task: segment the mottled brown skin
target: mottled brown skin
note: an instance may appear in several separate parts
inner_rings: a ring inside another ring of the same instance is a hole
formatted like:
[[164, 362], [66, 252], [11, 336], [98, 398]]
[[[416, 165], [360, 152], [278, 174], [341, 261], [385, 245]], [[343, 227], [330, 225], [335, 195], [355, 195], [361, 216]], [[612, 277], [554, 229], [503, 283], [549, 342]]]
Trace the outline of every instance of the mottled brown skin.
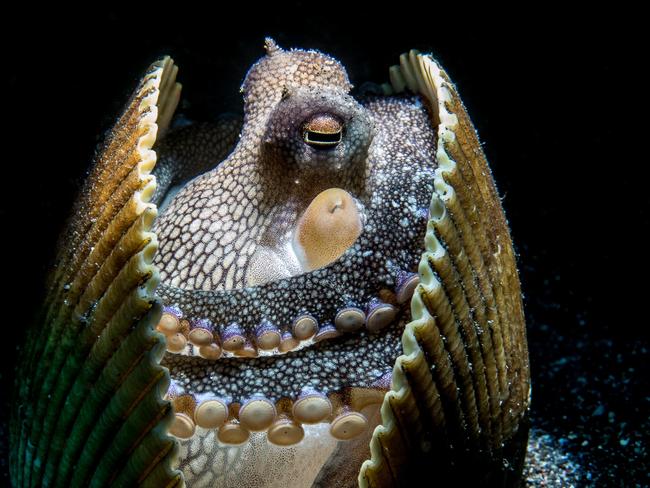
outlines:
[[[336, 60], [315, 51], [281, 51], [271, 44], [268, 55], [251, 68], [242, 87], [244, 95], [244, 122], [239, 141], [222, 163], [216, 156], [211, 169], [189, 182], [165, 206], [156, 225], [161, 248], [155, 260], [161, 271], [160, 295], [166, 305], [178, 308], [188, 320], [209, 319], [218, 333], [235, 320], [253, 341], [256, 326], [265, 319], [284, 331], [300, 313], [311, 313], [321, 324], [332, 323], [337, 312], [349, 306], [365, 310], [373, 298], [394, 296], [398, 274], [415, 270], [421, 254], [435, 167], [435, 136], [425, 104], [419, 96], [367, 97], [356, 101], [349, 93], [351, 86], [344, 70]], [[275, 402], [284, 397], [295, 398], [307, 388], [329, 396], [355, 388], [386, 388], [376, 383], [388, 375], [400, 350], [400, 337], [406, 314], [379, 333], [357, 332], [284, 355], [246, 359], [222, 358], [212, 363], [197, 357], [167, 354], [163, 362], [169, 368], [178, 393], [207, 394], [230, 401], [243, 401], [257, 393]], [[356, 200], [364, 224], [360, 237], [340, 258], [320, 269], [305, 273], [295, 269], [281, 269], [265, 283], [251, 286], [248, 279], [257, 254], [263, 252], [266, 267], [281, 266], [287, 261], [282, 254], [283, 241], [315, 196], [327, 188], [342, 188]], [[334, 148], [315, 148], [304, 141], [304, 123], [323, 113], [333, 115], [345, 125], [341, 143]], [[193, 447], [190, 439], [187, 464], [206, 449]], [[161, 150], [160, 158], [174, 171], [174, 159]], [[367, 453], [367, 444], [361, 444], [355, 455], [360, 463]], [[215, 128], [207, 140], [224, 140], [228, 137]], [[161, 147], [177, 153], [179, 147], [163, 142]], [[167, 187], [157, 197], [162, 199]]]
[[[163, 210], [175, 192], [191, 179], [213, 168], [216, 161], [221, 161], [230, 153], [238, 138], [242, 124], [241, 117], [236, 115], [222, 115], [214, 122], [204, 122], [178, 128], [166, 136], [155, 148], [159, 157], [153, 172], [157, 180], [157, 186], [152, 200], [158, 207], [159, 211]], [[167, 197], [167, 201], [163, 201], [163, 197]]]

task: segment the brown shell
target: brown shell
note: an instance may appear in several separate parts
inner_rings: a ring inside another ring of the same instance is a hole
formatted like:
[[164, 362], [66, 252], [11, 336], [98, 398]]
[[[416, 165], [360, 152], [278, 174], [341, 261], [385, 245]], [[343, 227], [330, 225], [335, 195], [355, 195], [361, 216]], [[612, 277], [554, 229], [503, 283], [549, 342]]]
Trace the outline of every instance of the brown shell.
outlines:
[[165, 58], [150, 67], [100, 151], [60, 243], [56, 269], [51, 276], [45, 310], [28, 337], [39, 339], [30, 341], [23, 353], [11, 432], [11, 475], [14, 486], [45, 486], [114, 485], [171, 486], [182, 483], [181, 473], [171, 468], [178, 444], [166, 433], [173, 414], [170, 403], [162, 398], [169, 385], [169, 373], [158, 364], [165, 350], [163, 337], [152, 329], [160, 318], [161, 308], [154, 294], [159, 279], [157, 269], [150, 263], [158, 245], [151, 227], [157, 208], [148, 202], [155, 188], [155, 178], [149, 174], [157, 159], [152, 148], [158, 134], [166, 128], [177, 103], [180, 87], [175, 81], [176, 70], [170, 58]]
[[[437, 169], [423, 256], [419, 266], [420, 283], [411, 299], [412, 318], [403, 335], [403, 355], [396, 360], [391, 389], [386, 395], [381, 409], [382, 423], [374, 432], [371, 442], [371, 459], [363, 464], [359, 476], [359, 486], [392, 486], [425, 477], [435, 481], [454, 480], [459, 484], [491, 482], [517, 476], [517, 465], [523, 461], [527, 434], [524, 422], [529, 404], [530, 379], [523, 307], [515, 258], [509, 231], [492, 177], [475, 131], [455, 89], [446, 74], [430, 56], [411, 51], [401, 57], [401, 66], [391, 68], [391, 90], [409, 89], [424, 96], [430, 104], [432, 123], [438, 126]], [[514, 464], [504, 469], [504, 458]]]

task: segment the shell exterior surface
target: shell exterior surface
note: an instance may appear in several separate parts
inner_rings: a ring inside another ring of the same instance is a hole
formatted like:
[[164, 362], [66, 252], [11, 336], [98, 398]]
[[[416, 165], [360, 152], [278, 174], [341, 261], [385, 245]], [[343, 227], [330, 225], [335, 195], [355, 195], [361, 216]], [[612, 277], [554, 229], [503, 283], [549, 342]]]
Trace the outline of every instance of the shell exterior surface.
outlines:
[[173, 469], [171, 460], [178, 449], [166, 431], [173, 416], [170, 404], [162, 398], [169, 384], [168, 372], [158, 364], [165, 349], [164, 337], [152, 330], [162, 311], [154, 292], [159, 281], [157, 269], [151, 264], [158, 242], [151, 228], [157, 209], [148, 202], [155, 189], [155, 179], [149, 174], [157, 159], [153, 147], [158, 132], [165, 129], [175, 108], [178, 92], [175, 82], [175, 68], [168, 57], [151, 66], [101, 149], [61, 242], [57, 265], [50, 279], [48, 301], [31, 337], [40, 339], [28, 342], [19, 371], [11, 432], [11, 477], [15, 486], [94, 486], [120, 485], [172, 486], [181, 482], [181, 474]]
[[[529, 403], [530, 378], [524, 316], [514, 254], [509, 232], [490, 172], [473, 127], [455, 90], [445, 72], [428, 56], [412, 51], [401, 58], [401, 66], [392, 69], [394, 88], [401, 89], [400, 76], [409, 80], [410, 89], [421, 93], [437, 105], [439, 143], [436, 156], [438, 162], [424, 251], [418, 270], [421, 281], [411, 300], [412, 321], [407, 325], [402, 338], [403, 355], [396, 360], [391, 391], [386, 394], [381, 410], [383, 423], [375, 430], [371, 443], [372, 457], [360, 468], [359, 486], [381, 486], [417, 479], [420, 473], [416, 466], [433, 462], [447, 466], [446, 479], [477, 485], [515, 483], [526, 451], [521, 439], [527, 439], [526, 417]], [[505, 457], [513, 464], [504, 468]], [[408, 458], [394, 454], [409, 452]]]
[[[477, 485], [515, 485], [524, 453], [530, 383], [524, 319], [512, 243], [491, 174], [475, 132], [452, 83], [431, 57], [412, 51], [390, 70], [390, 82], [354, 100], [345, 71], [334, 59], [314, 51], [285, 51], [267, 40], [267, 55], [252, 68], [244, 84], [245, 118], [225, 116], [212, 123], [168, 131], [180, 93], [175, 67], [168, 57], [151, 66], [100, 153], [62, 243], [43, 318], [47, 341], [30, 343], [23, 358], [12, 425], [12, 480], [16, 486], [172, 486], [186, 482], [191, 486], [400, 486], [436, 472], [437, 480]], [[342, 232], [329, 242], [330, 228]]]

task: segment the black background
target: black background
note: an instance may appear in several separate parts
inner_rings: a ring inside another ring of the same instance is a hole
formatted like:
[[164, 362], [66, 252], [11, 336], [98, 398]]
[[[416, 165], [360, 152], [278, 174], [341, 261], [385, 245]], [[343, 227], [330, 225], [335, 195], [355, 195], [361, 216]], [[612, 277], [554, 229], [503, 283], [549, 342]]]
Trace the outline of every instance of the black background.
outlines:
[[638, 67], [624, 60], [634, 42], [626, 39], [627, 22], [607, 12], [571, 15], [555, 7], [526, 12], [511, 10], [470, 17], [470, 6], [449, 4], [424, 8], [408, 4], [389, 7], [372, 4], [354, 7], [336, 2], [297, 2], [260, 9], [247, 3], [226, 12], [179, 5], [167, 12], [161, 5], [154, 14], [133, 10], [86, 12], [22, 12], [4, 16], [2, 116], [5, 122], [0, 200], [4, 311], [2, 369], [3, 423], [10, 394], [17, 344], [42, 298], [44, 277], [54, 257], [56, 239], [90, 163], [97, 143], [119, 112], [143, 70], [160, 55], [171, 54], [180, 68], [179, 80], [184, 84], [185, 112], [196, 118], [207, 118], [220, 111], [240, 107], [239, 86], [249, 66], [262, 55], [263, 36], [270, 35], [283, 47], [315, 48], [337, 57], [347, 68], [352, 82], [386, 81], [388, 65], [395, 63], [399, 54], [412, 48], [433, 53], [455, 82], [484, 144], [513, 234], [525, 296], [533, 380], [532, 426], [549, 434], [581, 465], [578, 485], [647, 485], [647, 441], [649, 392], [645, 380], [648, 370], [647, 268], [643, 233], [648, 231], [648, 195], [643, 171], [648, 161], [633, 133], [627, 110], [636, 104], [628, 82]]

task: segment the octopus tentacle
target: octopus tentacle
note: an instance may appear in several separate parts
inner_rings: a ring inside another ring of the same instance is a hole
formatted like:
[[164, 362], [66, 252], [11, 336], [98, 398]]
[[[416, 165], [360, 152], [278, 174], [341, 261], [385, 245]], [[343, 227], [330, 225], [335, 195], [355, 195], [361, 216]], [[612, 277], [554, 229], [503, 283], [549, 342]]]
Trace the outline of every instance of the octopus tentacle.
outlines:
[[[402, 176], [399, 168], [376, 166], [376, 177], [370, 177], [373, 196], [362, 199], [364, 226], [372, 235], [359, 228], [356, 210], [349, 212], [354, 231], [334, 246], [338, 249], [329, 259], [334, 262], [308, 274], [277, 279], [252, 287], [220, 289], [222, 282], [210, 290], [193, 289], [192, 275], [194, 266], [183, 266], [182, 272], [188, 273], [182, 288], [164, 281], [158, 289], [163, 301], [171, 307], [165, 316], [178, 326], [168, 334], [182, 333], [187, 337], [174, 336], [173, 351], [194, 354], [201, 352], [191, 348], [189, 332], [198, 322], [207, 320], [212, 324], [213, 343], [223, 346], [226, 357], [231, 357], [248, 339], [254, 346], [259, 343], [260, 326], [270, 324], [264, 331], [275, 328], [281, 339], [288, 332], [292, 333], [295, 344], [277, 352], [300, 349], [324, 337], [317, 334], [319, 325], [327, 335], [337, 335], [327, 331], [327, 324], [332, 323], [339, 331], [350, 332], [367, 324], [372, 329], [380, 330], [397, 311], [392, 303], [395, 299], [385, 295], [386, 289], [395, 288], [397, 301], [405, 302], [413, 291], [416, 275], [401, 270], [414, 268], [420, 244], [410, 238], [423, 231], [424, 216], [419, 213], [418, 204], [424, 206], [432, 187], [423, 176], [428, 171], [433, 178], [433, 169], [422, 163], [433, 159], [432, 132], [418, 130], [416, 121], [426, 122], [426, 115], [418, 100], [406, 99], [380, 105], [370, 98], [366, 103], [367, 109], [379, 123], [393, 116], [407, 118], [414, 121], [377, 134], [377, 145], [387, 145], [393, 136], [395, 140], [416, 139], [419, 146], [390, 147], [396, 160], [414, 160], [418, 171], [412, 176], [406, 175], [398, 186], [395, 181]], [[231, 260], [214, 242], [219, 238], [208, 231], [199, 235], [193, 252], [202, 253], [196, 260], [197, 265], [220, 259], [227, 273], [218, 273], [224, 281], [238, 262], [251, 254], [233, 249], [229, 252], [236, 256]], [[174, 247], [186, 232], [188, 245], [194, 242], [191, 226], [174, 224], [179, 219], [173, 208], [168, 208], [175, 220], [161, 221], [161, 236], [169, 236], [168, 242], [161, 247], [170, 251], [159, 256], [158, 262], [167, 269], [188, 258], [175, 259], [175, 253], [192, 254]], [[381, 220], [381, 209], [385, 201], [399, 201], [410, 188], [416, 188], [403, 215], [388, 222]], [[221, 185], [210, 180], [217, 177], [207, 174], [185, 189], [187, 196], [179, 195], [182, 200], [203, 192], [221, 192]], [[313, 317], [312, 327], [315, 337], [283, 328], [298, 321], [304, 314]], [[201, 223], [200, 213], [192, 225], [217, 229], [225, 224], [209, 211], [207, 221]], [[377, 246], [388, 242], [392, 248], [385, 255], [376, 251]], [[329, 189], [324, 195], [334, 195], [337, 202], [343, 192]], [[354, 276], [349, 276], [352, 262], [359, 266]], [[404, 233], [400, 230], [411, 223], [414, 230]], [[247, 225], [246, 213], [241, 212], [242, 225]], [[216, 168], [227, 173], [227, 162]], [[352, 205], [346, 192], [341, 201]], [[260, 355], [269, 355], [263, 347], [256, 352]], [[355, 289], [349, 286], [352, 278], [359, 286]], [[314, 301], [315, 296], [326, 297], [326, 300]], [[349, 246], [340, 257], [336, 257], [345, 246]], [[249, 201], [244, 208], [256, 208]], [[236, 303], [236, 317], [231, 313]], [[241, 153], [236, 150], [230, 159]], [[187, 320], [185, 329], [180, 325]], [[357, 240], [350, 246], [360, 230]], [[247, 145], [246, 138], [240, 144]], [[303, 220], [298, 219], [298, 228]]]

